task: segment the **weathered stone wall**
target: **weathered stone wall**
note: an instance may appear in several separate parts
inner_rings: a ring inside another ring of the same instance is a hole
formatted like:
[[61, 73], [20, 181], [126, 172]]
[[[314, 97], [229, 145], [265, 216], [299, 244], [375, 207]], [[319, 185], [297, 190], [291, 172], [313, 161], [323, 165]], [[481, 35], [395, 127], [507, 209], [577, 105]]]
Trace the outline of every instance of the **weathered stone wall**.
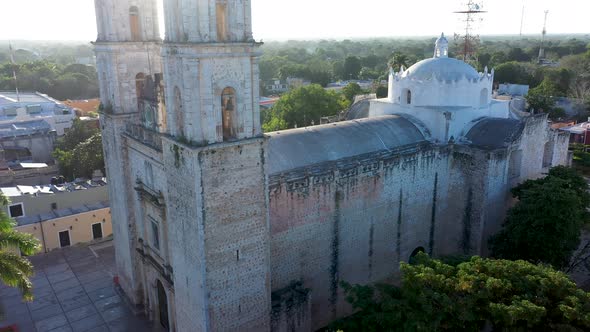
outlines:
[[204, 243], [206, 265], [206, 275], [209, 327], [213, 331], [268, 331], [270, 327], [270, 254], [265, 164], [265, 139], [252, 139], [227, 144], [210, 146], [201, 150], [198, 156], [202, 172], [202, 188]]
[[305, 287], [311, 289], [311, 321], [314, 329], [324, 326], [333, 319], [351, 312], [338, 285], [339, 281], [364, 284], [389, 279], [398, 275], [399, 261], [407, 261], [414, 250], [420, 247], [434, 255], [462, 252], [477, 253], [470, 241], [478, 242], [480, 228], [464, 224], [474, 218], [465, 218], [465, 214], [474, 215], [479, 211], [480, 199], [484, 190], [478, 181], [472, 181], [479, 169], [471, 169], [463, 164], [471, 165], [473, 157], [469, 155], [457, 157], [453, 147], [439, 147], [426, 145], [408, 151], [394, 152], [384, 155], [366, 156], [315, 167], [311, 170], [271, 176], [270, 197], [272, 288], [279, 291], [294, 281], [302, 280]]

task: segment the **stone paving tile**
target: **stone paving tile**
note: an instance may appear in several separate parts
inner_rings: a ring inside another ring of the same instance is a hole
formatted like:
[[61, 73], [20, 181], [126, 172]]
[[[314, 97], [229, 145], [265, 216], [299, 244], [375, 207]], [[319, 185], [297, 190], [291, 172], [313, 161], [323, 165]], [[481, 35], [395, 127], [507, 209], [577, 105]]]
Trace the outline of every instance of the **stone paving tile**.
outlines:
[[53, 305], [47, 306], [35, 311], [30, 311], [30, 314], [32, 318], [32, 320], [36, 322], [56, 315], [63, 314], [63, 310], [59, 304], [55, 304]]
[[113, 296], [118, 295], [117, 294], [114, 289], [115, 288], [111, 286], [109, 287], [102, 288], [91, 292], [88, 292], [88, 295], [91, 300], [91, 301], [96, 302]]
[[85, 332], [110, 332], [110, 331], [107, 325], [101, 325], [101, 326], [91, 329]]
[[98, 314], [98, 312], [93, 304], [89, 304], [72, 310], [65, 313], [66, 316], [70, 322], [75, 322], [84, 318], [94, 315]]
[[38, 332], [48, 332], [62, 326], [67, 325], [68, 325], [68, 322], [66, 318], [62, 313], [61, 315], [59, 315], [53, 316], [35, 323]]
[[114, 306], [107, 309], [99, 312], [102, 317], [106, 322], [110, 322], [123, 317], [133, 316], [133, 315], [129, 309], [122, 304], [119, 305], [115, 306]]
[[81, 288], [79, 280], [75, 277], [73, 277], [60, 282], [58, 282], [53, 284], [52, 287], [55, 292], [59, 292], [63, 290], [67, 290], [75, 287], [79, 287]]
[[37, 298], [32, 302], [28, 303], [29, 308], [31, 311], [35, 311], [51, 305], [58, 305], [58, 301], [57, 298], [54, 293], [50, 293], [52, 294], [43, 297]]
[[110, 332], [125, 331], [123, 332], [163, 331], [159, 327], [155, 327], [143, 316], [135, 316], [114, 290], [113, 277], [115, 269], [114, 247], [107, 245], [94, 251], [99, 255], [98, 259], [88, 247], [75, 246], [31, 257], [36, 273], [32, 278], [35, 300], [31, 303], [24, 303], [18, 290], [0, 285], [0, 306], [8, 307], [4, 320], [0, 320], [0, 327], [16, 324], [22, 332], [56, 332], [69, 331]]
[[71, 323], [72, 330], [75, 332], [82, 332], [87, 331], [94, 328], [105, 325], [105, 322], [100, 315], [96, 314], [95, 315], [87, 317], [81, 320]]
[[50, 330], [49, 332], [71, 332], [73, 331], [71, 327], [69, 325], [65, 325], [60, 327], [59, 327], [55, 329]]

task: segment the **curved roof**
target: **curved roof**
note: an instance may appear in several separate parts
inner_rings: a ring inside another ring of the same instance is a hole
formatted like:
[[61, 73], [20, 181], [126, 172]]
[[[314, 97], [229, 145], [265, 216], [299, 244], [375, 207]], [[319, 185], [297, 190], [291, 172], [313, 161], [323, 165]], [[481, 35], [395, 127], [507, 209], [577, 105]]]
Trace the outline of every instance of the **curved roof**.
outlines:
[[474, 125], [467, 134], [466, 138], [470, 141], [472, 145], [488, 149], [495, 149], [505, 147], [519, 138], [524, 128], [524, 123], [518, 120], [512, 119], [490, 118], [485, 118]]
[[413, 65], [404, 72], [403, 77], [407, 77], [420, 80], [427, 80], [432, 78], [433, 74], [440, 80], [458, 80], [464, 77], [471, 80], [480, 78], [479, 73], [471, 66], [463, 61], [452, 58], [444, 57], [439, 57], [437, 58], [432, 58], [423, 60]]
[[388, 115], [379, 117], [334, 123], [330, 124], [268, 133], [269, 143], [268, 170], [271, 175], [328, 161], [334, 161], [363, 154], [400, 147], [425, 141], [424, 136], [416, 126], [407, 119], [396, 115]]

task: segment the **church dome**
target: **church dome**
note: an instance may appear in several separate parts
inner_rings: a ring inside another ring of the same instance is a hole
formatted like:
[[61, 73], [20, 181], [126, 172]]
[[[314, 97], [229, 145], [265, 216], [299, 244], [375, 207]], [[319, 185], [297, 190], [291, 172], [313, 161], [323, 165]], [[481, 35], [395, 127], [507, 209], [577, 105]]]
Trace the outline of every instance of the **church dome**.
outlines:
[[403, 77], [420, 80], [426, 80], [430, 79], [434, 76], [439, 80], [450, 81], [459, 80], [465, 77], [470, 80], [478, 79], [480, 74], [470, 65], [462, 61], [456, 59], [445, 57], [435, 57], [418, 62], [409, 68], [404, 72]]

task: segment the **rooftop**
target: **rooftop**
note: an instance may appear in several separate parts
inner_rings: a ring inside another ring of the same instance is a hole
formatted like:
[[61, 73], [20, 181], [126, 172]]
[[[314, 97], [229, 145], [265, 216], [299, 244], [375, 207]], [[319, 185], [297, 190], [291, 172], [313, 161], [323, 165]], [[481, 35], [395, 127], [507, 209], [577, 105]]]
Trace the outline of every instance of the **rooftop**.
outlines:
[[61, 104], [60, 102], [48, 96], [48, 95], [37, 92], [20, 92], [17, 97], [16, 91], [0, 91], [0, 105], [14, 103], [50, 103]]
[[55, 210], [45, 213], [29, 216], [25, 216], [16, 218], [18, 226], [28, 225], [58, 218], [62, 218], [79, 214], [83, 213], [102, 209], [110, 207], [108, 200], [96, 203], [92, 204], [86, 204], [70, 208]]
[[34, 186], [27, 186], [21, 185], [14, 187], [8, 187], [0, 188], [0, 190], [4, 195], [8, 197], [31, 196], [46, 195], [57, 194], [82, 190], [87, 190], [96, 187], [101, 187], [107, 185], [107, 181], [105, 177], [100, 179], [86, 180], [81, 180], [60, 185], [53, 185], [53, 184]]
[[13, 137], [28, 136], [38, 134], [46, 134], [52, 130], [50, 125], [44, 120], [33, 120], [31, 121], [27, 121], [7, 123], [0, 123], [0, 138], [8, 138]]
[[270, 137], [269, 148], [269, 174], [273, 175], [290, 170], [313, 165], [329, 161], [333, 161], [368, 153], [398, 148], [426, 141], [420, 130], [409, 120], [401, 116], [393, 115], [387, 115], [379, 117], [340, 122], [324, 125], [267, 133]]

